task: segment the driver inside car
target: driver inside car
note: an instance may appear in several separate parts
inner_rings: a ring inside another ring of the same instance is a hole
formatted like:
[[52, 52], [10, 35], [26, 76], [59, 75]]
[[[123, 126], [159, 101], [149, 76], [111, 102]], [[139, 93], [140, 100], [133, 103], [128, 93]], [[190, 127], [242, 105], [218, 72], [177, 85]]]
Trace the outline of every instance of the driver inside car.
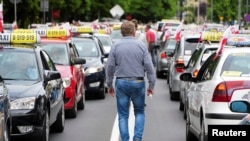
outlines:
[[34, 65], [32, 57], [19, 57], [20, 61], [16, 64], [15, 68], [8, 73], [6, 77], [8, 78], [19, 79], [37, 79], [38, 77], [38, 71], [36, 66]]

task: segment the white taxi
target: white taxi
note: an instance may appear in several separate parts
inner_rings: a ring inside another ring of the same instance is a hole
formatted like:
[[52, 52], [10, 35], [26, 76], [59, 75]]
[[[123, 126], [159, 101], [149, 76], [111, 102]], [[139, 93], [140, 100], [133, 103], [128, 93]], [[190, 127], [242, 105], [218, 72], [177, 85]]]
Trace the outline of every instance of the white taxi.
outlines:
[[207, 140], [208, 130], [208, 125], [234, 125], [239, 124], [242, 119], [246, 116], [246, 113], [240, 113], [232, 112], [229, 107], [231, 102], [237, 100], [249, 100], [250, 96], [250, 61], [249, 63], [250, 55], [250, 50], [249, 46], [250, 40], [249, 36], [245, 36], [237, 35], [238, 36], [233, 36], [227, 39], [227, 44], [234, 45], [234, 47], [219, 47], [217, 51], [210, 55], [208, 59], [204, 62], [199, 71], [196, 77], [192, 77], [192, 73], [184, 73], [180, 75], [180, 79], [183, 81], [193, 82], [190, 87], [189, 92], [187, 96], [186, 139], [187, 141], [191, 141], [198, 137], [200, 141]]

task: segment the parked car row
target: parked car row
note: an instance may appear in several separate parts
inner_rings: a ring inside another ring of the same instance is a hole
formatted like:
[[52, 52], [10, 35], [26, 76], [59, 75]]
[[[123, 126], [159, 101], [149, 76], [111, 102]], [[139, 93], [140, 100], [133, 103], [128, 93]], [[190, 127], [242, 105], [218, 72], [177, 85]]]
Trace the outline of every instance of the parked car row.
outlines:
[[[170, 96], [170, 100], [179, 100], [179, 110], [183, 111], [183, 116], [186, 121], [186, 140], [189, 141], [198, 140], [202, 141], [207, 140], [208, 132], [208, 125], [235, 125], [240, 124], [249, 125], [250, 121], [249, 108], [250, 104], [249, 99], [250, 83], [249, 79], [250, 69], [249, 58], [250, 60], [250, 39], [249, 35], [237, 34], [228, 31], [229, 27], [223, 31], [210, 31], [204, 30], [202, 37], [200, 34], [193, 35], [187, 34], [183, 34], [180, 41], [176, 42], [175, 48], [173, 52], [170, 56], [171, 61], [165, 77], [168, 83]], [[204, 32], [206, 32], [206, 39], [204, 36]], [[167, 42], [172, 39], [168, 38]]]
[[[77, 37], [71, 30], [64, 28], [39, 28], [35, 29], [16, 29], [9, 33], [0, 33], [0, 103], [1, 121], [0, 128], [2, 129], [0, 139], [7, 141], [12, 137], [34, 137], [40, 141], [49, 141], [50, 130], [57, 132], [63, 132], [65, 125], [65, 117], [76, 118], [78, 110], [84, 110], [85, 106], [85, 99], [93, 95], [97, 98], [105, 99], [105, 76], [104, 61], [108, 56], [108, 45], [105, 51], [103, 44], [99, 38], [99, 34], [95, 36], [89, 31], [88, 35], [81, 33]], [[79, 27], [72, 27], [73, 31], [77, 31]], [[110, 37], [106, 42], [112, 43]]]

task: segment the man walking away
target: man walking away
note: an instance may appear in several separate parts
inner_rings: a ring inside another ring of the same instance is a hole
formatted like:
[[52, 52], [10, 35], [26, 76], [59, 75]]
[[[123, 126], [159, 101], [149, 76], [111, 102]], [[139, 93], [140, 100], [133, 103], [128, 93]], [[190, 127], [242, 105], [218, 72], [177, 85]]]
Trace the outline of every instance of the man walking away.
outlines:
[[[116, 96], [117, 108], [119, 123], [119, 129], [122, 141], [129, 141], [130, 138], [129, 133], [128, 125], [129, 111], [129, 107], [131, 100], [133, 105], [135, 118], [134, 132], [133, 141], [141, 141], [144, 129], [145, 119], [145, 115], [144, 111], [145, 109], [144, 105], [145, 101], [145, 92], [148, 96], [154, 94], [154, 89], [156, 78], [152, 62], [149, 55], [148, 51], [144, 43], [135, 37], [135, 24], [130, 21], [125, 21], [121, 26], [121, 31], [123, 38], [119, 41], [112, 45], [112, 46], [107, 63], [106, 72], [106, 80], [108, 88], [108, 93], [112, 96]], [[147, 94], [146, 91], [146, 84], [144, 78], [148, 78], [148, 83]], [[113, 78], [116, 77], [115, 84], [113, 88]], [[144, 76], [147, 75], [147, 77]]]

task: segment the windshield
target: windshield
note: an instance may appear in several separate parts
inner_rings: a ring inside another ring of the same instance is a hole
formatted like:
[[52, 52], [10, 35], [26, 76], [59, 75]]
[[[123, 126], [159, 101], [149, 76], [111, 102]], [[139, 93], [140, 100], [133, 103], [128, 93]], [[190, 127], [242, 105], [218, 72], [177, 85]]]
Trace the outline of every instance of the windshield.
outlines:
[[67, 51], [67, 47], [66, 44], [42, 44], [41, 46], [46, 50], [51, 57], [54, 63], [57, 64], [65, 65], [69, 65], [69, 59]]
[[35, 54], [27, 52], [15, 51], [11, 50], [13, 51], [1, 51], [0, 54], [0, 75], [1, 75], [3, 79], [14, 80], [38, 80], [39, 78], [39, 74], [37, 65], [36, 58]]
[[78, 51], [80, 57], [98, 57], [99, 55], [97, 46], [94, 41], [85, 41], [79, 40], [81, 41], [75, 41], [75, 45]]

